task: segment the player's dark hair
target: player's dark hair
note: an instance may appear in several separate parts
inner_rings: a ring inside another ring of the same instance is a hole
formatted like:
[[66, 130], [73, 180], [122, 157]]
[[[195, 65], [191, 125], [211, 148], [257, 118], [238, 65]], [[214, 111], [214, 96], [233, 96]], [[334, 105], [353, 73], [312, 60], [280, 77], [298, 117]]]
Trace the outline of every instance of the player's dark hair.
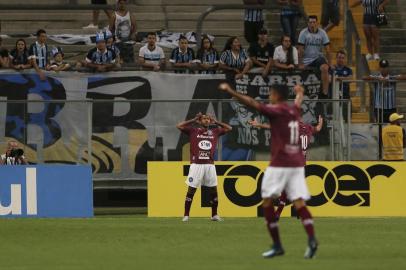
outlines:
[[271, 91], [272, 91], [276, 92], [279, 96], [281, 101], [286, 101], [288, 99], [289, 95], [289, 89], [287, 85], [277, 84], [271, 86]]
[[[286, 60], [286, 64], [289, 65], [294, 64], [293, 52], [293, 48], [292, 44], [291, 42], [291, 44], [287, 51]], [[292, 41], [290, 36], [286, 35], [282, 35], [281, 40], [281, 44], [286, 37], [290, 39], [291, 41], [292, 43]]]
[[314, 20], [318, 21], [318, 19], [317, 15], [310, 15], [309, 17], [308, 15], [308, 20], [312, 19], [316, 19]]
[[38, 37], [42, 34], [46, 34], [46, 31], [44, 29], [40, 29], [36, 32], [36, 36]]
[[151, 35], [154, 36], [156, 36], [156, 33], [154, 32], [148, 32], [147, 35], [147, 37]]

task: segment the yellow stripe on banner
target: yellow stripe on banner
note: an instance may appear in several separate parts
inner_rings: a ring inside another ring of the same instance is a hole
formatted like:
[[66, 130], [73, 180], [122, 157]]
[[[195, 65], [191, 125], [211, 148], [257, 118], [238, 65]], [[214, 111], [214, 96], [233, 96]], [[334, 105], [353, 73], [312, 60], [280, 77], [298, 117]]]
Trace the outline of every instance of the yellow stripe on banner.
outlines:
[[[314, 216], [406, 216], [406, 197], [403, 193], [406, 189], [406, 167], [404, 162], [309, 162], [306, 167], [307, 181], [312, 198], [308, 203]], [[269, 162], [216, 162], [216, 168], [218, 173], [219, 215], [227, 217], [254, 217], [258, 216], [261, 203], [260, 192], [260, 183], [263, 171], [267, 168]], [[187, 188], [185, 183], [188, 163], [184, 162], [148, 162], [148, 217], [179, 217], [183, 215], [184, 203]], [[210, 216], [211, 210], [200, 189], [195, 195], [191, 211], [191, 216], [202, 217]], [[286, 206], [282, 216], [291, 216], [290, 206]]]

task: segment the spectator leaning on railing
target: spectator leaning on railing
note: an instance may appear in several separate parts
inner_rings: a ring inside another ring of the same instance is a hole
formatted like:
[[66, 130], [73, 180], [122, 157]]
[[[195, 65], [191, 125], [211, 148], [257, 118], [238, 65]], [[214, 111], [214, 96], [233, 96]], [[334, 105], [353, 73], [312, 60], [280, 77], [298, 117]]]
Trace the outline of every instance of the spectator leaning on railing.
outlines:
[[[264, 22], [263, 9], [245, 9], [244, 22], [244, 36], [248, 43], [251, 43], [256, 42], [259, 31], [263, 28]], [[263, 5], [265, 4], [265, 0], [243, 0], [244, 5]]]
[[400, 125], [400, 121], [405, 117], [396, 113], [390, 114], [389, 120], [390, 124], [386, 126], [382, 129], [382, 141], [383, 159], [387, 161], [400, 161], [404, 160], [404, 148], [406, 148], [406, 136], [405, 131]]
[[7, 144], [7, 148], [5, 153], [0, 156], [0, 165], [24, 165], [28, 164], [27, 160], [24, 156], [24, 152], [23, 149], [19, 148], [18, 142], [14, 140], [10, 140]]
[[164, 52], [162, 48], [156, 45], [156, 34], [155, 32], [151, 32], [147, 34], [147, 44], [139, 49], [139, 64], [144, 68], [146, 68], [155, 71], [160, 71], [165, 65], [165, 56]]
[[118, 48], [120, 49], [121, 57], [124, 63], [132, 63], [135, 61], [134, 56], [134, 50], [132, 42], [135, 38], [136, 34], [136, 23], [134, 15], [128, 10], [127, 5], [128, 0], [117, 0], [117, 9], [111, 16], [109, 25], [110, 29], [114, 34]]
[[[274, 45], [269, 42], [268, 35], [268, 31], [265, 29], [260, 29], [257, 42], [251, 44], [249, 48], [249, 55], [254, 67], [253, 72], [260, 71], [263, 77], [267, 76], [271, 70], [273, 65]], [[255, 68], [259, 68], [259, 70], [255, 70]]]
[[179, 46], [172, 51], [171, 56], [169, 61], [172, 65], [172, 67], [177, 68], [179, 69], [174, 71], [176, 72], [174, 73], [194, 73], [193, 70], [195, 59], [195, 55], [193, 49], [189, 48], [188, 44], [189, 46], [188, 40], [185, 36], [181, 35], [178, 42]]
[[45, 80], [45, 75], [43, 71], [43, 70], [47, 69], [51, 59], [50, 58], [51, 52], [47, 44], [46, 43], [47, 39], [47, 35], [45, 30], [41, 29], [39, 30], [38, 30], [36, 34], [37, 38], [37, 41], [30, 46], [29, 51], [29, 58], [31, 62], [31, 64], [34, 68], [42, 80]]
[[[329, 88], [329, 67], [331, 62], [330, 49], [330, 41], [328, 36], [326, 32], [318, 26], [318, 21], [317, 16], [312, 15], [308, 17], [308, 27], [302, 30], [300, 33], [298, 41], [299, 61], [299, 66], [302, 68], [313, 68], [321, 70], [322, 90], [321, 97], [327, 97]], [[323, 47], [326, 52], [326, 56], [324, 56], [323, 51]]]
[[366, 76], [362, 79], [369, 81], [373, 81], [374, 87], [374, 96], [373, 105], [375, 117], [375, 121], [379, 123], [383, 122], [387, 123], [391, 114], [396, 112], [396, 87], [397, 85], [396, 80], [406, 80], [406, 75], [391, 75], [389, 68], [389, 62], [383, 59], [379, 63], [379, 73]]
[[281, 39], [281, 45], [275, 48], [274, 55], [273, 54], [274, 66], [277, 68], [281, 69], [290, 70], [295, 69], [298, 65], [298, 52], [297, 50], [292, 44], [290, 36], [286, 35], [283, 35]]
[[292, 44], [296, 44], [297, 27], [298, 27], [299, 20], [301, 16], [301, 12], [302, 0], [278, 0], [277, 2], [281, 7], [280, 16], [280, 20], [282, 28], [284, 34], [290, 37]]
[[104, 34], [100, 32], [96, 36], [96, 47], [89, 51], [86, 57], [86, 66], [92, 70], [98, 72], [104, 72], [109, 71], [115, 68], [115, 64], [116, 58], [115, 52], [112, 50], [107, 48], [105, 39]]
[[219, 55], [217, 51], [213, 46], [213, 43], [208, 36], [204, 36], [201, 41], [201, 45], [197, 53], [197, 57], [196, 62], [197, 63], [199, 68], [200, 68], [199, 73], [202, 74], [215, 74], [218, 67], [219, 61]]
[[52, 50], [53, 60], [51, 60], [50, 64], [46, 70], [58, 72], [61, 71], [65, 71], [69, 69], [70, 69], [70, 64], [63, 61], [64, 55], [64, 54], [61, 47], [54, 47]]
[[29, 52], [27, 48], [26, 43], [24, 39], [18, 39], [16, 42], [15, 48], [11, 51], [9, 56], [10, 60], [10, 67], [16, 70], [21, 70], [33, 68], [30, 60], [29, 59]]
[[0, 36], [0, 68], [10, 68], [9, 53], [7, 49], [2, 47], [2, 39]]
[[248, 73], [252, 65], [252, 63], [246, 51], [242, 47], [240, 42], [237, 37], [232, 37], [227, 40], [224, 50], [221, 55], [220, 59], [219, 68], [223, 70], [226, 74], [229, 79], [235, 79], [242, 79], [243, 75]]

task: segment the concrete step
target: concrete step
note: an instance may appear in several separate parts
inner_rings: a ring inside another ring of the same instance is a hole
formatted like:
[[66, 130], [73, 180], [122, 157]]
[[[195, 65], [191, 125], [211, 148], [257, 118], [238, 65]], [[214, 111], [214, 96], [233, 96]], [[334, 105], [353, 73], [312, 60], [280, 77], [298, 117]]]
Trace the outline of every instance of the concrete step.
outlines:
[[[32, 12], [28, 13], [24, 12], [4, 12], [0, 12], [1, 21], [63, 21], [88, 21], [92, 18], [92, 14], [89, 10], [89, 12], [72, 13], [68, 12], [56, 12], [50, 13]], [[164, 20], [166, 15], [162, 12], [137, 12], [133, 14], [137, 21], [145, 21]], [[100, 17], [104, 18], [106, 16], [102, 13]]]

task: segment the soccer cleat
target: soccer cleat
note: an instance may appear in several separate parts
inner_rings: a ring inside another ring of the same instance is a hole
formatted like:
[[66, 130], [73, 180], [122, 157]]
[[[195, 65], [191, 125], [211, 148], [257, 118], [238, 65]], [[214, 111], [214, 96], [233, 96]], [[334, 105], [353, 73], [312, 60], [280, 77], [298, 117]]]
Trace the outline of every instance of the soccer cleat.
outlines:
[[189, 220], [189, 216], [184, 216], [182, 220], [182, 222], [188, 222]]
[[211, 217], [211, 221], [223, 221], [223, 219], [218, 215], [214, 215], [216, 216]]
[[373, 57], [369, 52], [366, 56], [366, 60], [369, 61], [373, 59]]
[[315, 255], [318, 248], [318, 243], [316, 239], [314, 238], [309, 240], [308, 246], [305, 252], [304, 257], [306, 259], [312, 259]]
[[284, 251], [282, 247], [278, 247], [274, 245], [273, 245], [271, 249], [261, 254], [265, 258], [272, 258], [276, 256], [280, 256], [284, 255]]

